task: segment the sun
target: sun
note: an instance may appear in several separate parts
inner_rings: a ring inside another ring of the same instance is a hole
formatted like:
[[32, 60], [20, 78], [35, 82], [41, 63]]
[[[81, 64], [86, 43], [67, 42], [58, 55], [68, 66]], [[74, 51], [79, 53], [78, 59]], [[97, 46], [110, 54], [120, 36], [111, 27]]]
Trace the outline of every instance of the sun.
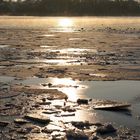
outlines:
[[71, 27], [73, 25], [73, 21], [72, 20], [67, 18], [62, 18], [64, 19], [60, 19], [58, 23], [59, 26], [64, 27]]

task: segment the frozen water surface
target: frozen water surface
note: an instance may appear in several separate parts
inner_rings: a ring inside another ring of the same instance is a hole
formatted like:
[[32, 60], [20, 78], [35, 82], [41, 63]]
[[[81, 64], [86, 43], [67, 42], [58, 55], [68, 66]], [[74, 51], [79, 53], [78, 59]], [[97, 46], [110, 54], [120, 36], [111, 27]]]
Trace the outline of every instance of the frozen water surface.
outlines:
[[[77, 112], [75, 117], [79, 118], [78, 117], [81, 112], [81, 120], [84, 118], [86, 120], [87, 116], [89, 120], [93, 121], [97, 121], [112, 122], [118, 124], [116, 125], [121, 125], [126, 126], [130, 128], [138, 130], [140, 133], [140, 122], [137, 118], [140, 114], [139, 110], [140, 104], [139, 100], [137, 100], [140, 96], [140, 87], [139, 89], [140, 82], [138, 81], [126, 81], [128, 80], [122, 81], [105, 81], [107, 82], [101, 81], [75, 81], [70, 78], [37, 78], [33, 77], [35, 78], [28, 78], [22, 82], [19, 82], [25, 85], [37, 85], [43, 88], [51, 88], [47, 86], [48, 82], [52, 84], [52, 88], [56, 88], [61, 91], [67, 94], [69, 98], [69, 100], [74, 101], [79, 98], [90, 98], [94, 99], [113, 100], [123, 102], [127, 102], [131, 104], [130, 110], [124, 111], [95, 111], [91, 112], [88, 110], [83, 111], [79, 111]], [[42, 86], [43, 83], [45, 83], [46, 87]], [[70, 120], [66, 117], [66, 121]], [[92, 114], [96, 113], [96, 115]]]

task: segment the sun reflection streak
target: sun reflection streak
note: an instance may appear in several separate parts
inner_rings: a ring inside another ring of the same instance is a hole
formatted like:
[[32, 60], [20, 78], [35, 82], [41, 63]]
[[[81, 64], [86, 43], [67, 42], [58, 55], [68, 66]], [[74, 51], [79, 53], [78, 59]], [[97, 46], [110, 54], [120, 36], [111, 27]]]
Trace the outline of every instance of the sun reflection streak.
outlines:
[[73, 80], [70, 78], [48, 78], [49, 81], [56, 85], [74, 85], [72, 86], [76, 85], [77, 82]]
[[76, 101], [78, 97], [78, 92], [77, 94], [78, 90], [74, 88], [61, 88], [63, 89], [58, 89], [67, 95], [70, 101]]
[[[70, 78], [59, 78], [61, 79], [57, 78], [53, 78], [49, 79], [51, 80], [50, 82], [54, 85], [58, 86], [58, 87], [57, 89], [62, 92], [66, 94], [68, 97], [70, 101], [76, 101], [79, 97], [80, 99], [81, 94], [85, 88], [83, 90], [83, 87], [80, 87], [83, 85], [79, 85], [81, 84], [77, 81], [75, 81]], [[84, 96], [83, 94], [82, 96]]]
[[74, 24], [74, 20], [70, 18], [60, 18], [57, 22], [57, 28], [58, 26], [57, 31], [60, 32], [74, 32], [74, 27], [73, 29]]
[[[79, 98], [86, 98], [86, 95], [84, 93], [85, 91], [88, 87], [85, 85], [81, 84], [81, 82], [76, 80], [74, 80], [70, 78], [55, 78], [51, 77], [47, 78], [40, 78], [32, 77], [27, 79], [22, 82], [22, 85], [26, 85], [31, 86], [28, 88], [32, 89], [36, 89], [34, 88], [41, 89], [56, 89], [62, 92], [68, 96], [68, 100], [76, 102], [75, 101]], [[50, 83], [53, 85], [49, 87], [48, 84]]]
[[63, 18], [62, 20], [61, 18], [58, 22], [58, 25], [61, 27], [66, 28], [64, 27], [69, 27], [73, 26], [73, 20], [72, 20], [68, 18]]

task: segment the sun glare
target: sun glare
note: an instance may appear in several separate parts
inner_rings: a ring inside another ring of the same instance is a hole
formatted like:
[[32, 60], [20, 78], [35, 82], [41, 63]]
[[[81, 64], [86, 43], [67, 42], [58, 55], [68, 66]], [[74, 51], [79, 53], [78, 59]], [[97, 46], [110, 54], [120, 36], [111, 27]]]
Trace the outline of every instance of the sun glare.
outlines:
[[[50, 81], [48, 81], [54, 85], [58, 86], [59, 87], [59, 86], [61, 87], [57, 89], [60, 91], [66, 94], [68, 97], [70, 101], [76, 101], [80, 94], [80, 92], [81, 94], [83, 90], [80, 86], [76, 87], [78, 85], [79, 85], [77, 81], [73, 80], [70, 78], [50, 78]], [[65, 86], [63, 87], [60, 86]]]
[[64, 27], [71, 27], [73, 25], [73, 21], [71, 19], [65, 18], [64, 19], [60, 19], [58, 23], [59, 26]]

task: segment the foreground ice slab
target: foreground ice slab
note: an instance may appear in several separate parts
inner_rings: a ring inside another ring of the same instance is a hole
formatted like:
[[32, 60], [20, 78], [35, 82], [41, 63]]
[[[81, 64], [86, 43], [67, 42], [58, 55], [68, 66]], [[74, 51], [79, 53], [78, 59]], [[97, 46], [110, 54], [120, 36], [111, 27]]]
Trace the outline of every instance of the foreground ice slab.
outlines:
[[94, 106], [93, 104], [93, 108], [95, 109], [108, 110], [117, 110], [128, 109], [129, 106], [130, 108], [131, 104], [127, 103], [113, 101], [107, 100], [100, 100], [96, 102]]
[[41, 115], [37, 114], [28, 114], [24, 117], [27, 119], [40, 123], [45, 123], [45, 124], [50, 122], [50, 118], [49, 118], [46, 116]]

